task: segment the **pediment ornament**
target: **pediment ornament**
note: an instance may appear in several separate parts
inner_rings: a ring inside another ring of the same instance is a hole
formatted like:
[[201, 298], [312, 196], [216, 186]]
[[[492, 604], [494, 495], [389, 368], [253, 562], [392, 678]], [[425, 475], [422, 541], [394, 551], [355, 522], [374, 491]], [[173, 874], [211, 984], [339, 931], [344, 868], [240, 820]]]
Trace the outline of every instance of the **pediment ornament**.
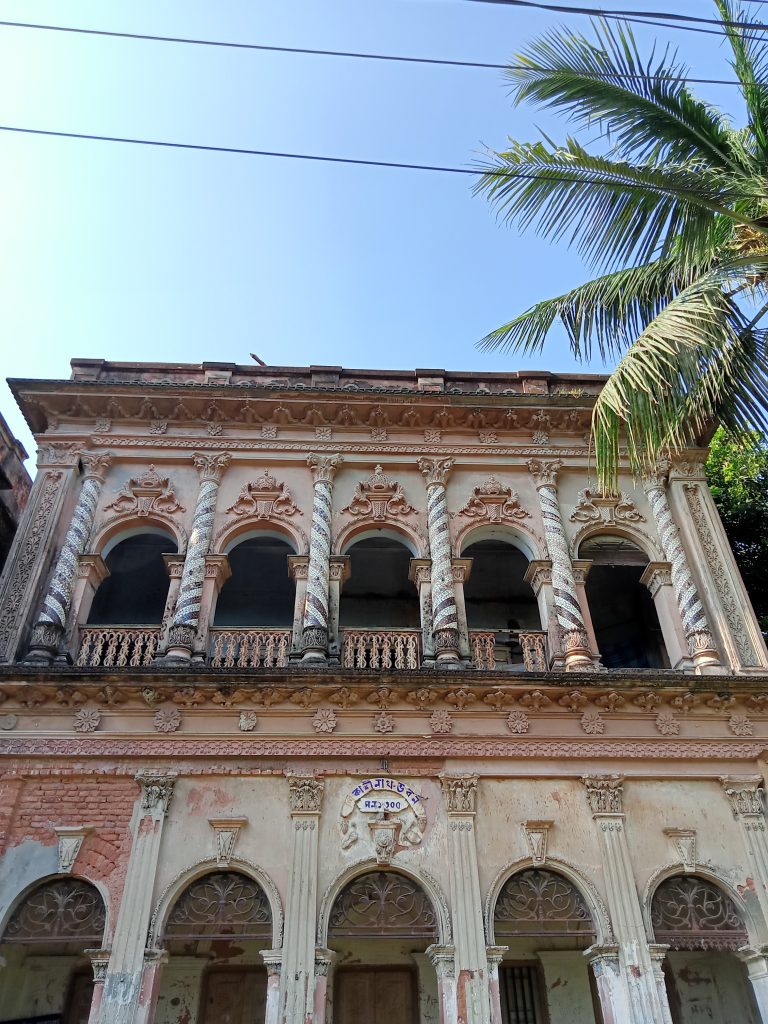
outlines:
[[409, 515], [417, 510], [407, 502], [402, 486], [396, 481], [390, 480], [385, 474], [381, 465], [376, 465], [372, 474], [367, 481], [357, 483], [352, 501], [341, 511], [350, 515], [379, 521], [400, 515]]
[[226, 510], [228, 514], [263, 519], [283, 516], [304, 515], [295, 503], [291, 492], [284, 483], [280, 483], [266, 469], [255, 481], [244, 484], [235, 502]]
[[645, 522], [646, 517], [638, 510], [633, 499], [624, 492], [612, 495], [605, 495], [586, 488], [578, 492], [577, 502], [570, 516], [571, 522], [603, 522], [607, 523], [616, 522]]
[[156, 470], [154, 465], [150, 464], [149, 468], [144, 474], [129, 478], [118, 491], [115, 499], [104, 508], [119, 514], [135, 514], [141, 516], [147, 516], [154, 512], [170, 515], [185, 511], [184, 507], [178, 502], [169, 477], [161, 477]]
[[453, 514], [473, 519], [485, 519], [491, 522], [513, 521], [528, 518], [531, 514], [520, 505], [517, 493], [510, 487], [505, 487], [495, 476], [490, 476], [480, 485], [473, 488], [471, 495], [465, 506]]

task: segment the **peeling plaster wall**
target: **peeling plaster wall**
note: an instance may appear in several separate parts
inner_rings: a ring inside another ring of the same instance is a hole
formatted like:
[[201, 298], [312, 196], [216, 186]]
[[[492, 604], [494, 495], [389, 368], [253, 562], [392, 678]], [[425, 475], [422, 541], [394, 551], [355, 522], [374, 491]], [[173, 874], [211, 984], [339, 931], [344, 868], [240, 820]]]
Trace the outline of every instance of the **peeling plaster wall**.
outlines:
[[667, 957], [674, 979], [674, 993], [670, 993], [675, 1024], [758, 1024], [760, 1020], [750, 997], [745, 967], [732, 956], [726, 953], [670, 952]]

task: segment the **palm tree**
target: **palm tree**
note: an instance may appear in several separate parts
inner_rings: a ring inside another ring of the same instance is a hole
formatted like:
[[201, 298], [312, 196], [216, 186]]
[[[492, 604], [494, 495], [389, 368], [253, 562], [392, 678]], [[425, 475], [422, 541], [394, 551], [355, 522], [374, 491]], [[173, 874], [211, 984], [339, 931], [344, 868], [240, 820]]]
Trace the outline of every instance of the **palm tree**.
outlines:
[[[596, 21], [594, 40], [564, 29], [550, 31], [527, 47], [507, 71], [516, 104], [529, 100], [567, 115], [570, 124], [599, 133], [599, 151], [591, 151], [570, 136], [559, 146], [546, 137], [535, 143], [515, 142], [483, 163], [475, 191], [485, 195], [503, 219], [557, 241], [575, 245], [600, 276], [566, 294], [538, 303], [481, 340], [481, 348], [539, 353], [557, 320], [564, 326], [573, 356], [584, 362], [596, 355], [616, 366], [595, 404], [592, 427], [599, 487], [615, 490], [621, 447], [624, 442], [634, 472], [640, 472], [718, 420], [733, 434], [747, 436], [748, 430], [765, 430], [768, 389], [766, 333], [759, 325], [768, 311], [768, 34], [724, 26], [746, 112], [746, 127], [735, 128], [724, 114], [693, 95], [686, 82], [686, 69], [671, 50], [643, 58], [628, 24]], [[714, 0], [722, 21], [748, 26], [747, 17], [735, 0]]]

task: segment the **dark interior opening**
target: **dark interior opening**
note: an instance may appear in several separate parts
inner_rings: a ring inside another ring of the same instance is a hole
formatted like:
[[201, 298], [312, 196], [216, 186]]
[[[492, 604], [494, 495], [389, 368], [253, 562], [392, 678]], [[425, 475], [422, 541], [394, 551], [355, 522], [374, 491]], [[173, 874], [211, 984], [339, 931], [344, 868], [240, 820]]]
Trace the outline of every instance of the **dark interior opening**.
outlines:
[[541, 623], [538, 605], [532, 588], [524, 579], [529, 563], [524, 553], [516, 547], [502, 540], [489, 539], [476, 542], [464, 550], [461, 557], [473, 559], [469, 578], [464, 585], [465, 600], [468, 629], [501, 631], [522, 629], [541, 630]]
[[159, 625], [162, 621], [169, 585], [169, 578], [162, 555], [176, 551], [176, 543], [168, 536], [147, 533], [129, 537], [115, 545], [104, 560], [111, 574], [100, 586], [95, 596], [88, 619], [88, 625]]
[[418, 596], [415, 585], [408, 577], [411, 553], [402, 543], [387, 537], [362, 539], [349, 550], [350, 564], [350, 575], [344, 584], [340, 602], [340, 624], [341, 628], [420, 629], [420, 612]]
[[270, 536], [257, 536], [243, 541], [229, 552], [231, 575], [222, 587], [216, 606], [214, 621], [215, 627], [269, 626], [285, 628], [292, 626], [294, 613], [295, 585], [288, 573], [288, 557], [296, 552], [287, 542]]
[[607, 668], [669, 668], [670, 665], [655, 606], [648, 590], [640, 581], [649, 559], [639, 547], [620, 537], [603, 537], [590, 540], [581, 546], [580, 557], [594, 561], [586, 581], [586, 593], [595, 634], [603, 665]]

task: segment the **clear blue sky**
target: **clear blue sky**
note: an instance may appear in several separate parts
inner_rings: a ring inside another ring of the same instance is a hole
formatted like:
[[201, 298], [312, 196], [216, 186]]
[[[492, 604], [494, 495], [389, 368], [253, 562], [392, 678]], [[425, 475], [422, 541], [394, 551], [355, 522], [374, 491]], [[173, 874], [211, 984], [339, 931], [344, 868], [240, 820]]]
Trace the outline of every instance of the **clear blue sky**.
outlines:
[[[519, 369], [523, 361], [475, 351], [476, 339], [535, 301], [573, 286], [587, 275], [576, 254], [498, 225], [484, 200], [472, 197], [467, 176], [331, 165], [0, 134], [0, 314], [2, 318], [3, 376], [67, 377], [71, 356], [132, 360], [248, 362], [251, 351], [276, 364]], [[0, 124], [430, 164], [468, 166], [484, 144], [501, 148], [507, 135], [533, 139], [537, 124], [562, 135], [566, 129], [538, 111], [511, 108], [500, 72], [228, 50], [0, 28]], [[294, 46], [503, 62], [546, 26], [565, 23], [588, 31], [588, 19], [454, 0], [132, 0], [132, 4], [90, 0], [0, 0], [0, 19]], [[725, 51], [714, 37], [658, 29], [660, 39], [676, 41], [698, 77], [730, 77]], [[698, 15], [712, 12], [707, 0], [604, 0], [607, 10], [636, 6]], [[534, 364], [557, 370], [576, 369], [565, 346], [557, 340]], [[31, 452], [33, 443], [4, 384], [0, 409]], [[740, 116], [736, 89], [702, 87], [703, 94]], [[637, 29], [650, 44], [655, 30]]]

